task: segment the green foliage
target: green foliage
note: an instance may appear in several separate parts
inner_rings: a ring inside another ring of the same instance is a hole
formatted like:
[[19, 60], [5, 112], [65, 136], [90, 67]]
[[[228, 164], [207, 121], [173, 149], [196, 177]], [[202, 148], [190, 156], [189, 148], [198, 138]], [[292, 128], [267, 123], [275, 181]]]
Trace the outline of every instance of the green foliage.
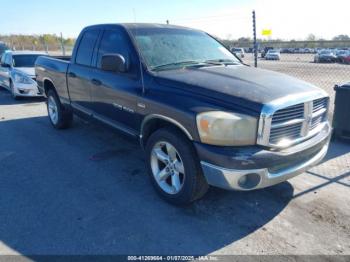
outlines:
[[[54, 34], [45, 34], [43, 35], [0, 35], [0, 40], [8, 45], [11, 49], [18, 50], [25, 50], [56, 51], [61, 50], [61, 37]], [[69, 48], [74, 46], [75, 40], [74, 38], [63, 38], [63, 45]]]
[[332, 39], [336, 41], [341, 41], [350, 40], [350, 37], [347, 35], [339, 35], [337, 36], [336, 36]]

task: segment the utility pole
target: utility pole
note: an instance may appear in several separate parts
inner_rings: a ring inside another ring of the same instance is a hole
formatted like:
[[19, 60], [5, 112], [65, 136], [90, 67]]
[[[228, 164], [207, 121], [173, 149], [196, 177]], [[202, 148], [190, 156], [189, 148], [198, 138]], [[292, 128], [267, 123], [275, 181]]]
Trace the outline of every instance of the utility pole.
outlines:
[[254, 66], [257, 67], [258, 53], [258, 49], [257, 51], [258, 45], [257, 47], [256, 31], [256, 14], [254, 9], [252, 13], [253, 23], [253, 37], [254, 53]]
[[60, 34], [61, 43], [61, 47], [63, 56], [67, 55], [66, 54], [64, 44], [62, 32]]

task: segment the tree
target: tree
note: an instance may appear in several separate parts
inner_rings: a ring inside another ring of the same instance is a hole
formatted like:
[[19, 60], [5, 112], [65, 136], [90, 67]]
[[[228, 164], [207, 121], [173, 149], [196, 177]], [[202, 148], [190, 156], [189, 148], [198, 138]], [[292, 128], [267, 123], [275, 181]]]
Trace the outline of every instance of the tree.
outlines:
[[348, 35], [344, 35], [343, 34], [333, 37], [333, 40], [336, 41], [345, 41], [350, 40], [350, 37]]
[[309, 34], [306, 39], [308, 41], [316, 41], [317, 40], [315, 35], [313, 34]]

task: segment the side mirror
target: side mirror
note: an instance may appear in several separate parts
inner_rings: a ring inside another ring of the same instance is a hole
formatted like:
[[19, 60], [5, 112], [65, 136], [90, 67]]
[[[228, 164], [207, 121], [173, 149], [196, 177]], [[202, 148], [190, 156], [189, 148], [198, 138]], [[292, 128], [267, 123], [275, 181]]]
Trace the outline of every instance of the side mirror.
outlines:
[[124, 73], [128, 71], [128, 66], [125, 58], [120, 54], [107, 54], [102, 56], [101, 65], [101, 69], [105, 71], [109, 71], [114, 72]]

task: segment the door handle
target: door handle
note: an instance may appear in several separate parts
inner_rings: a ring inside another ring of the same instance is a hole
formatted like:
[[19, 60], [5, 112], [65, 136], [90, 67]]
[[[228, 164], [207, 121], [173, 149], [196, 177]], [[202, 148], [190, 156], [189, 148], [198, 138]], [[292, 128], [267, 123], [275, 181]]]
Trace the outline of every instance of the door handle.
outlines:
[[68, 76], [72, 78], [76, 78], [76, 74], [72, 72], [70, 72], [69, 71]]
[[91, 80], [92, 84], [93, 84], [97, 86], [99, 86], [103, 83], [101, 81], [96, 79], [93, 79]]

